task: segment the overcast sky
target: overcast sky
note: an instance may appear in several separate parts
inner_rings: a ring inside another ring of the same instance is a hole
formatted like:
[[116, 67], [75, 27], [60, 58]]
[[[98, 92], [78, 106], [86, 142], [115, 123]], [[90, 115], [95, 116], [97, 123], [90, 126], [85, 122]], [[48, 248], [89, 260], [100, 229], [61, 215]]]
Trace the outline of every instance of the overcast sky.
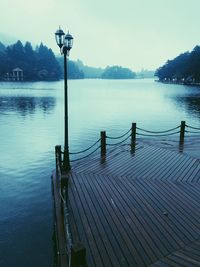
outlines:
[[81, 59], [85, 64], [93, 66], [102, 67], [109, 65], [118, 65], [129, 67], [134, 70], [147, 69], [155, 69], [166, 62], [167, 59], [171, 59], [183, 52], [192, 50], [195, 45], [200, 45], [200, 0], [94, 0], [35, 0], [31, 1], [25, 0], [0, 0], [0, 32], [6, 34], [13, 36], [23, 41], [27, 40], [37, 44], [41, 42], [52, 48], [56, 54], [59, 48], [55, 45], [54, 33], [60, 24], [65, 33], [68, 29], [74, 38], [74, 46], [71, 51], [70, 56], [71, 59]]

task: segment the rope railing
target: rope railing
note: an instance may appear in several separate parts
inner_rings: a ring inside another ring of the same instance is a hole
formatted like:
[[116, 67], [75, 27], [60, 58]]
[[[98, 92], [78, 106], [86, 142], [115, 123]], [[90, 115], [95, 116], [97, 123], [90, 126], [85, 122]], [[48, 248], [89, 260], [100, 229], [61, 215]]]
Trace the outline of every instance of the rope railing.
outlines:
[[200, 131], [200, 127], [196, 127], [190, 126], [186, 124], [186, 127], [191, 129], [198, 130]]
[[162, 134], [144, 134], [136, 132], [136, 135], [144, 136], [149, 137], [161, 137], [175, 135], [181, 132], [179, 131], [175, 131], [177, 132]]
[[[108, 143], [105, 145], [112, 146], [119, 145], [123, 143], [128, 140], [131, 136], [130, 134], [128, 137], [127, 137], [123, 140], [119, 142], [111, 144], [112, 143]], [[106, 137], [107, 137], [107, 136], [106, 135]]]
[[137, 127], [135, 128], [138, 130], [149, 133], [158, 134], [167, 133], [175, 130], [181, 127], [181, 125], [178, 126], [167, 130], [159, 131], [153, 131], [147, 130]]
[[[141, 140], [145, 140], [142, 138], [149, 138], [153, 137], [157, 138], [161, 137], [166, 137], [179, 135], [179, 141], [181, 146], [184, 142], [185, 137], [187, 134], [187, 137], [191, 136], [193, 136], [189, 134], [200, 134], [200, 128], [188, 125], [187, 125], [185, 121], [181, 121], [181, 124], [175, 127], [169, 129], [158, 131], [148, 130], [143, 128], [137, 127], [136, 123], [132, 123], [132, 125], [131, 129], [130, 129], [124, 133], [118, 136], [111, 136], [106, 134], [106, 131], [102, 131], [100, 134], [100, 138], [87, 148], [80, 151], [74, 152], [70, 152], [69, 154], [73, 157], [70, 161], [71, 163], [74, 162], [79, 161], [88, 157], [94, 154], [100, 149], [101, 157], [105, 157], [106, 155], [106, 151], [107, 147], [116, 147], [121, 145], [127, 141], [129, 138], [131, 143], [127, 144], [131, 146], [131, 151], [134, 152], [135, 150], [136, 142], [137, 137]], [[75, 157], [82, 153], [82, 157]], [[61, 160], [60, 167], [62, 166], [62, 160]], [[64, 153], [61, 150], [61, 155]], [[107, 141], [109, 140], [110, 142]]]
[[[170, 129], [159, 131], [152, 131], [141, 128], [136, 126], [136, 123], [132, 123], [132, 127], [127, 131], [123, 134], [119, 136], [110, 136], [106, 134], [106, 131], [102, 131], [100, 134], [100, 138], [87, 148], [80, 151], [68, 153], [73, 157], [70, 161], [70, 163], [76, 162], [84, 159], [89, 157], [93, 155], [93, 159], [96, 160], [95, 153], [100, 149], [101, 159], [101, 163], [105, 162], [106, 159], [107, 147], [113, 147], [108, 151], [109, 153], [116, 148], [118, 149], [119, 146], [126, 145], [130, 146], [130, 152], [135, 154], [136, 148], [136, 142], [137, 138], [140, 140], [145, 140], [144, 138], [156, 137], [157, 138], [161, 137], [174, 136], [179, 134], [179, 141], [180, 147], [182, 149], [186, 135], [188, 139], [193, 134], [200, 135], [200, 128], [188, 125], [187, 125], [185, 121], [181, 121], [181, 124], [176, 127]], [[63, 220], [65, 231], [66, 241], [67, 239], [66, 248], [69, 259], [69, 266], [75, 266], [71, 263], [78, 257], [79, 254], [84, 256], [81, 256], [80, 262], [82, 262], [82, 266], [86, 266], [86, 252], [84, 246], [80, 247], [81, 253], [77, 252], [77, 248], [75, 248], [75, 244], [72, 244], [72, 241], [70, 233], [69, 220], [68, 193], [68, 180], [69, 178], [68, 173], [65, 172], [63, 161], [63, 153], [61, 150], [61, 146], [56, 146], [56, 151], [55, 155], [56, 159], [56, 175], [58, 178], [56, 182], [59, 189], [59, 192], [61, 207], [63, 214]], [[79, 154], [83, 155], [76, 159], [76, 155], [81, 155]], [[157, 140], [163, 140], [162, 138]]]
[[186, 133], [199, 134], [200, 134], [200, 132], [196, 131], [185, 131]]
[[[102, 147], [100, 146], [98, 147], [93, 151], [87, 155], [80, 158], [74, 159], [75, 160], [70, 160], [70, 162], [75, 162], [86, 158], [92, 155]], [[77, 152], [77, 154], [78, 154], [78, 153]]]
[[129, 133], [131, 132], [131, 130], [130, 128], [127, 132], [119, 136], [115, 137], [107, 136], [106, 134], [106, 138], [109, 139], [120, 139], [124, 137]]
[[88, 151], [92, 148], [97, 144], [100, 142], [101, 138], [99, 138], [96, 142], [89, 147], [81, 151], [75, 152], [71, 152], [68, 154], [72, 155], [75, 155], [87, 152]]

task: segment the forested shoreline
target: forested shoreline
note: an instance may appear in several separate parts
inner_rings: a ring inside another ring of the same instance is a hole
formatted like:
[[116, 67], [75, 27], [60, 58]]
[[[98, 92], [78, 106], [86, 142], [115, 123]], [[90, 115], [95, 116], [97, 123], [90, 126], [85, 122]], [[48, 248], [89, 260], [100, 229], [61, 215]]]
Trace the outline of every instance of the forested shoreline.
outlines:
[[158, 77], [159, 81], [169, 83], [187, 84], [191, 85], [200, 84], [200, 46], [195, 46], [193, 50], [191, 52], [187, 52], [183, 53], [171, 60], [169, 60], [162, 66], [156, 70], [155, 75], [156, 76]]
[[[44, 80], [49, 81], [62, 79], [64, 75], [63, 66], [63, 56], [55, 56], [52, 50], [46, 46], [42, 43], [34, 49], [33, 48], [31, 42], [26, 42], [24, 46], [21, 41], [18, 41], [14, 44], [6, 47], [3, 43], [0, 43], [0, 79], [6, 81], [15, 81], [14, 72], [20, 71], [20, 75], [19, 80], [28, 81], [37, 81]], [[126, 79], [135, 78], [135, 73], [128, 69], [117, 66], [108, 67], [104, 69], [85, 66], [80, 60], [76, 62], [68, 60], [68, 78], [71, 79], [96, 78], [103, 78], [107, 79], [111, 78], [116, 79], [122, 78]]]
[[14, 44], [6, 47], [4, 44], [0, 43], [0, 74], [1, 80], [5, 80], [12, 76], [12, 71], [17, 68], [23, 71], [23, 80], [27, 81], [48, 80], [56, 80], [61, 78], [62, 72], [57, 60], [52, 50], [50, 49], [42, 43], [34, 49], [33, 48], [31, 42], [26, 42], [24, 46], [21, 41], [18, 41]]
[[[7, 46], [0, 42], [0, 80], [5, 81], [50, 81], [59, 80], [64, 77], [63, 62], [63, 56], [61, 55], [55, 56], [52, 50], [42, 43], [34, 48], [30, 42], [26, 42], [24, 45], [19, 39], [16, 43]], [[144, 69], [137, 73], [128, 68], [116, 65], [114, 66], [108, 66], [105, 68], [96, 67], [92, 67], [82, 64], [84, 63], [80, 60], [75, 61], [69, 60], [67, 61], [68, 67], [68, 79], [82, 79], [87, 78], [110, 79], [125, 79], [146, 78], [153, 77], [153, 71], [144, 70]]]

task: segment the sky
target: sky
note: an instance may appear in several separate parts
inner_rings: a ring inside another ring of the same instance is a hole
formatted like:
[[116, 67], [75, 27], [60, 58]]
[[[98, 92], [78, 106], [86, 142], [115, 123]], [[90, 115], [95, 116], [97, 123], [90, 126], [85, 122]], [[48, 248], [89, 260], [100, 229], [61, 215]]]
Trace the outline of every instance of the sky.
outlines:
[[118, 65], [130, 68], [135, 71], [143, 69], [154, 70], [165, 63], [168, 59], [172, 59], [181, 53], [192, 50], [196, 45], [200, 45], [200, 0], [98, 0], [36, 0], [32, 1], [22, 0], [0, 0], [0, 34], [12, 36], [23, 41], [29, 41], [33, 44], [38, 44], [42, 42], [53, 50], [55, 54], [59, 53], [59, 49], [56, 45], [54, 35], [59, 26], [67, 33], [68, 29], [74, 38], [74, 45], [70, 53], [70, 59], [74, 60], [78, 59], [82, 60], [84, 64], [96, 67], [105, 67], [109, 65]]

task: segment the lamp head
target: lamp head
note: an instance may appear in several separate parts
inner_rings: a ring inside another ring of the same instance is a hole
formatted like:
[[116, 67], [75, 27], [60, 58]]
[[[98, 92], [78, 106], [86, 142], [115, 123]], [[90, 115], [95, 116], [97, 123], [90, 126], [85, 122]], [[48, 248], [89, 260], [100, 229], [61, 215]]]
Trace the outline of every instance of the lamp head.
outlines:
[[67, 51], [70, 51], [73, 45], [73, 39], [74, 39], [70, 33], [69, 35], [69, 32], [65, 35], [64, 40], [64, 46], [66, 47]]
[[61, 49], [64, 43], [64, 40], [65, 34], [61, 28], [60, 27], [59, 25], [59, 29], [55, 32], [55, 37], [57, 45], [61, 48], [59, 49]]

